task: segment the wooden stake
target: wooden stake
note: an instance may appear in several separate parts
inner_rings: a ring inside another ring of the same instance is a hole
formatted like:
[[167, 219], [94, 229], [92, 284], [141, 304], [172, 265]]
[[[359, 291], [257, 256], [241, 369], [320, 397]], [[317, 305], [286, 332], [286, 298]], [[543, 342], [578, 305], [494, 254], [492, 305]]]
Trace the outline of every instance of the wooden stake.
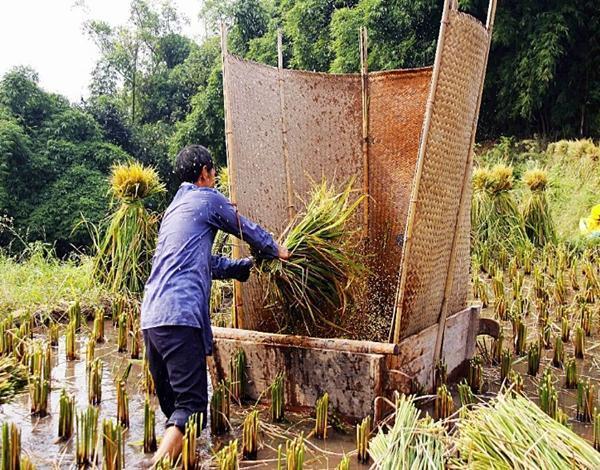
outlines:
[[[235, 184], [237, 175], [234, 168], [232, 152], [233, 146], [233, 133], [231, 127], [231, 106], [228, 83], [228, 70], [226, 65], [228, 52], [227, 49], [227, 30], [225, 25], [221, 22], [221, 49], [224, 105], [224, 117], [226, 144], [226, 156], [229, 173], [229, 192], [231, 201], [237, 208], [237, 196]], [[243, 301], [240, 282], [235, 280], [233, 284], [234, 298], [234, 302], [232, 314], [232, 326], [236, 328], [243, 328], [244, 324], [243, 313]], [[233, 241], [232, 252], [233, 258], [240, 258], [241, 248], [239, 239], [234, 236]]]
[[284, 161], [284, 166], [286, 175], [287, 205], [288, 218], [290, 222], [295, 215], [296, 211], [293, 202], [293, 189], [289, 164], [289, 153], [287, 135], [288, 130], [287, 125], [287, 121], [285, 113], [285, 98], [284, 87], [283, 64], [282, 31], [278, 28], [277, 37], [278, 61], [278, 81], [280, 104], [282, 143], [282, 150]]
[[365, 196], [363, 211], [364, 237], [366, 238], [369, 233], [369, 194], [370, 190], [369, 185], [369, 103], [368, 70], [368, 40], [366, 27], [361, 27], [359, 34], [359, 42], [361, 69], [361, 84], [362, 106], [362, 142], [363, 164], [363, 172], [364, 176], [363, 183], [363, 193]]

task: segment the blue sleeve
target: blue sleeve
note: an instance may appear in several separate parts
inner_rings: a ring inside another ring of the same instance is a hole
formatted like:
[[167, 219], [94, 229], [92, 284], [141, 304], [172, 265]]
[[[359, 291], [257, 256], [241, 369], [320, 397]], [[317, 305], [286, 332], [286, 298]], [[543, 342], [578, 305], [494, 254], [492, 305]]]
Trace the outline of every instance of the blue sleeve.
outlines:
[[238, 214], [237, 210], [227, 198], [217, 191], [215, 191], [211, 210], [211, 224], [216, 228], [231, 234], [247, 243], [256, 251], [258, 255], [264, 258], [276, 258], [278, 255], [278, 245], [270, 234], [264, 229], [257, 224]]
[[237, 259], [233, 259], [222, 256], [212, 255], [211, 263], [212, 279], [235, 279], [244, 282], [249, 278], [251, 267], [252, 269], [253, 264], [252, 260], [248, 258]]

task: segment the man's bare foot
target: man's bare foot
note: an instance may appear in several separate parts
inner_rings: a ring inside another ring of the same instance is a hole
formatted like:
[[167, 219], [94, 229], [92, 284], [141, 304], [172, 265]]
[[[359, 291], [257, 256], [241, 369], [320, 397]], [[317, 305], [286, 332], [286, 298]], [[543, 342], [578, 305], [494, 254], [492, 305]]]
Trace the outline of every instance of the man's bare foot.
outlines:
[[183, 437], [183, 433], [175, 426], [170, 426], [165, 432], [159, 446], [152, 459], [153, 465], [166, 455], [170, 456], [172, 461], [175, 461], [181, 452]]

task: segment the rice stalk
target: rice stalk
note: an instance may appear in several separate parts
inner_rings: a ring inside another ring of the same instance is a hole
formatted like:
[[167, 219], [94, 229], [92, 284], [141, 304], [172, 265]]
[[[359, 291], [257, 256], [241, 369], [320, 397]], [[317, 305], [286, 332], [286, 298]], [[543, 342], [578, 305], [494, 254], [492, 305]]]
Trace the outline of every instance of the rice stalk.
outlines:
[[451, 394], [447, 389], [446, 385], [442, 385], [438, 387], [434, 407], [434, 413], [435, 419], [443, 420], [449, 417], [454, 411], [454, 402]]
[[49, 326], [48, 329], [48, 339], [52, 347], [58, 347], [59, 343], [59, 327], [58, 323], [53, 321]]
[[74, 397], [68, 395], [65, 389], [62, 389], [59, 404], [59, 416], [58, 437], [60, 441], [67, 441], [71, 438], [73, 431], [73, 426], [75, 411], [75, 401]]
[[482, 389], [483, 381], [483, 366], [481, 357], [476, 356], [469, 361], [469, 366], [468, 370], [467, 379], [468, 383], [472, 390], [475, 394], [479, 393]]
[[129, 333], [129, 336], [131, 340], [130, 353], [130, 357], [135, 360], [140, 358], [141, 344], [142, 340], [142, 336], [140, 328], [138, 322], [136, 321], [133, 326], [133, 327]]
[[305, 450], [304, 439], [303, 433], [302, 433], [294, 439], [286, 441], [286, 462], [287, 470], [303, 470], [304, 464], [304, 454]]
[[126, 313], [122, 313], [118, 318], [118, 326], [117, 343], [118, 353], [127, 352], [127, 339], [128, 335], [127, 322], [127, 317]]
[[356, 436], [357, 458], [359, 463], [366, 464], [370, 461], [369, 453], [369, 438], [371, 433], [372, 427], [372, 420], [370, 414], [361, 421], [361, 423], [356, 425]]
[[561, 337], [557, 336], [555, 339], [553, 355], [552, 364], [554, 367], [561, 368], [563, 367], [564, 359], [564, 344]]
[[525, 354], [526, 348], [527, 332], [527, 328], [525, 322], [520, 321], [518, 325], [516, 334], [514, 342], [515, 353], [517, 356], [521, 356]]
[[237, 438], [221, 449], [216, 455], [217, 466], [218, 470], [238, 470], [239, 466], [238, 457], [238, 443]]
[[315, 437], [319, 439], [327, 439], [328, 415], [329, 401], [329, 397], [328, 393], [324, 393], [324, 395], [318, 399], [317, 399], [315, 407], [316, 417], [315, 425], [314, 429]]
[[67, 361], [77, 360], [76, 347], [76, 334], [77, 326], [74, 321], [70, 321], [67, 326], [65, 335], [66, 353], [66, 357]]
[[98, 435], [98, 408], [94, 406], [90, 406], [84, 411], [78, 410], [76, 414], [76, 461], [79, 466], [92, 465], [96, 462], [96, 451]]
[[467, 382], [463, 380], [462, 382], [458, 384], [457, 388], [458, 388], [459, 397], [461, 406], [465, 407], [475, 403], [475, 397], [470, 387]]
[[530, 190], [523, 202], [522, 209], [525, 231], [529, 239], [535, 246], [542, 247], [549, 243], [556, 243], [556, 229], [550, 211], [546, 190], [548, 183], [548, 177], [547, 172], [541, 169], [534, 169], [528, 171], [523, 175], [523, 179]]
[[276, 423], [282, 421], [284, 416], [285, 405], [284, 382], [285, 377], [283, 372], [278, 373], [270, 387], [271, 400], [270, 407], [270, 412], [272, 421]]
[[234, 399], [239, 402], [244, 396], [245, 383], [246, 365], [246, 358], [243, 349], [238, 348], [233, 354], [230, 360], [229, 367], [231, 386], [231, 394]]
[[310, 334], [316, 329], [339, 328], [339, 320], [348, 306], [352, 304], [360, 286], [360, 281], [367, 273], [359, 248], [358, 232], [348, 225], [363, 199], [359, 197], [352, 203], [352, 181], [339, 193], [324, 181], [314, 187], [305, 209], [288, 225], [280, 239], [280, 244], [287, 247], [291, 254], [290, 260], [265, 260], [258, 265], [262, 281], [267, 289], [267, 295], [273, 304], [281, 307], [282, 320], [276, 318], [285, 331]]
[[27, 385], [27, 368], [20, 363], [14, 356], [7, 356], [3, 357], [0, 357], [0, 404], [8, 402]]
[[211, 431], [213, 435], [221, 435], [228, 431], [230, 427], [229, 421], [230, 415], [230, 399], [229, 384], [223, 381], [221, 381], [213, 391], [210, 404], [211, 418]]
[[578, 381], [577, 364], [575, 359], [571, 358], [566, 362], [565, 369], [565, 387], [568, 389], [573, 389], [577, 388]]
[[508, 375], [512, 368], [512, 354], [510, 350], [504, 349], [501, 356], [501, 371], [500, 373], [501, 381], [504, 382], [508, 376]]
[[428, 417], [420, 419], [420, 412], [415, 406], [412, 398], [401, 396], [396, 401], [394, 426], [381, 428], [377, 434], [369, 443], [369, 451], [374, 462], [374, 468], [389, 470], [396, 469], [443, 469], [445, 465], [445, 454], [447, 435], [443, 423], [432, 420]]
[[154, 169], [146, 167], [138, 163], [114, 165], [111, 176], [111, 190], [113, 195], [119, 202], [119, 207], [108, 217], [102, 234], [95, 237], [96, 254], [93, 273], [95, 278], [115, 293], [141, 293], [150, 270], [152, 256], [156, 242], [158, 218], [147, 210], [144, 204], [151, 197], [162, 194], [166, 189], [159, 180], [158, 175]]
[[242, 454], [244, 459], [251, 460], [256, 460], [258, 448], [258, 436], [260, 425], [259, 413], [258, 410], [253, 410], [244, 418], [242, 433]]
[[574, 352], [575, 358], [580, 359], [584, 359], [585, 339], [585, 335], [583, 330], [580, 325], [576, 327], [574, 342]]
[[124, 440], [123, 436], [124, 430], [120, 424], [110, 419], [104, 419], [103, 424], [103, 468], [107, 470], [122, 470], [124, 468], [124, 459], [125, 455], [124, 446]]
[[[183, 440], [181, 458], [182, 456], [182, 466], [183, 470], [194, 470], [198, 465], [196, 453], [197, 447], [198, 421], [202, 416], [201, 414], [199, 419], [197, 414], [193, 414], [188, 420], [185, 425], [185, 430]], [[202, 427], [200, 422], [200, 431]]]
[[434, 389], [436, 390], [442, 385], [447, 384], [447, 365], [444, 360], [441, 360], [436, 362], [434, 369]]
[[2, 457], [1, 466], [2, 470], [20, 470], [21, 448], [21, 432], [15, 423], [4, 422], [2, 425]]
[[594, 407], [595, 409], [595, 386], [588, 380], [581, 379], [577, 385], [577, 419], [582, 422], [587, 423], [592, 422]]
[[116, 383], [117, 409], [117, 419], [120, 424], [125, 428], [129, 427], [129, 406], [128, 394], [126, 389], [126, 385], [125, 381], [121, 380], [117, 380]]
[[535, 377], [539, 371], [540, 363], [540, 347], [537, 343], [533, 342], [529, 344], [528, 357], [528, 374]]
[[155, 410], [151, 405], [149, 395], [146, 393], [144, 405], [144, 438], [143, 443], [144, 453], [150, 453], [156, 451], [157, 447], [157, 441], [155, 431]]
[[520, 395], [513, 396], [500, 394], [488, 404], [483, 404], [465, 415], [458, 423], [458, 436], [456, 442], [458, 454], [453, 463], [459, 468], [488, 469], [541, 468], [551, 470], [570, 468], [594, 469], [600, 467], [600, 454], [593, 447], [567, 427], [550, 418], [539, 410], [537, 406], [526, 398]]
[[336, 470], [349, 470], [350, 468], [350, 461], [349, 459], [345, 454], [336, 468]]
[[91, 364], [89, 369], [88, 376], [88, 401], [90, 405], [99, 405], [101, 401], [101, 393], [102, 373], [103, 367], [101, 359], [95, 359]]
[[98, 343], [102, 343], [105, 341], [104, 310], [101, 308], [97, 308], [94, 313], [93, 334], [93, 339]]

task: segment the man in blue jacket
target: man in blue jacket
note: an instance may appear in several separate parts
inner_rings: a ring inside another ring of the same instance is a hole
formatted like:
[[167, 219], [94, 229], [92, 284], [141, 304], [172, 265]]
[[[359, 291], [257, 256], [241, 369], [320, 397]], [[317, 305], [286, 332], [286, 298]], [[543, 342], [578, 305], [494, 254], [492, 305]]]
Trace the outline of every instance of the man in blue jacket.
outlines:
[[278, 245], [267, 231], [239, 214], [230, 201], [214, 188], [215, 172], [210, 152], [199, 144], [185, 147], [176, 157], [175, 172], [182, 182], [179, 189], [164, 215], [160, 228], [151, 273], [145, 287], [141, 311], [141, 320], [147, 357], [161, 408], [168, 420], [166, 432], [154, 457], [153, 462], [168, 454], [175, 458], [180, 454], [186, 421], [194, 413], [202, 413], [205, 426], [208, 400], [206, 356], [212, 354], [212, 334], [210, 322], [210, 296], [212, 279], [232, 278], [241, 281], [248, 280], [253, 262], [251, 258], [235, 260], [212, 254], [212, 246], [217, 230], [222, 230], [246, 241], [260, 257], [288, 259], [289, 254], [286, 248]]

